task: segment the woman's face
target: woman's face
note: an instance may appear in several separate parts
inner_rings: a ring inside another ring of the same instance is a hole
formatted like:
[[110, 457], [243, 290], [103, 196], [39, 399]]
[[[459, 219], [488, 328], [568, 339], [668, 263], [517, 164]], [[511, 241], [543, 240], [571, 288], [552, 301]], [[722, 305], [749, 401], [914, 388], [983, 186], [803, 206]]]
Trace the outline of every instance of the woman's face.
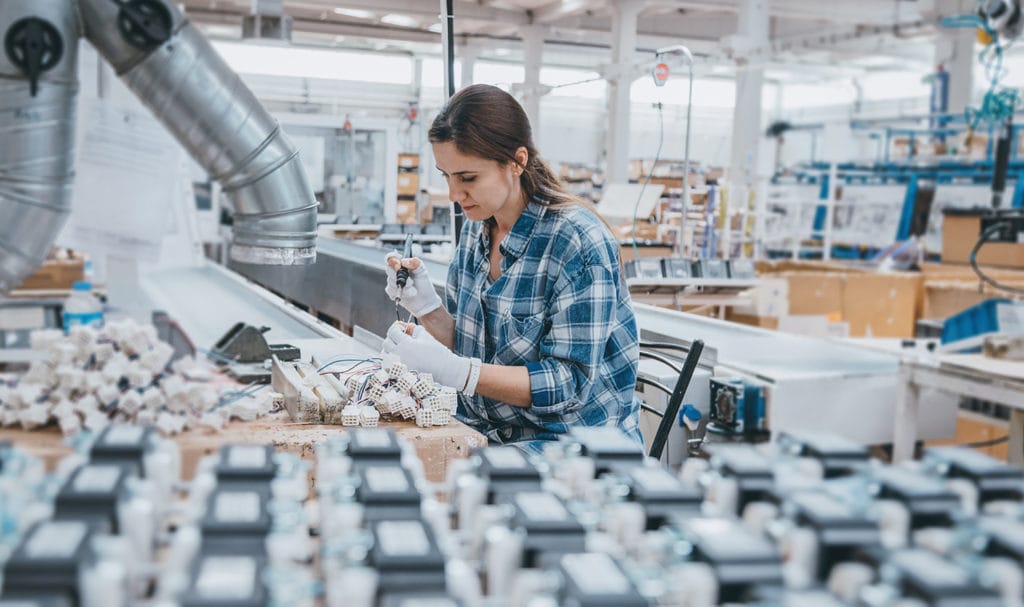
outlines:
[[481, 221], [497, 215], [517, 213], [522, 209], [522, 191], [519, 180], [520, 170], [513, 163], [501, 164], [495, 161], [465, 154], [459, 151], [453, 142], [432, 143], [433, 152], [437, 166], [444, 176], [448, 184], [450, 199], [460, 204], [467, 218], [476, 221]]

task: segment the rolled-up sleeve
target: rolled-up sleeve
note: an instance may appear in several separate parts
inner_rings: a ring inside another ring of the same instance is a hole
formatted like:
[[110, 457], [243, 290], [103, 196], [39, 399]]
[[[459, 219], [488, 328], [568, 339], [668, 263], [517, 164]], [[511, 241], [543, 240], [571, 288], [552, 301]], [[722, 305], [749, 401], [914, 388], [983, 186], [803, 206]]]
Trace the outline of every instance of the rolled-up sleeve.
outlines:
[[596, 264], [586, 266], [569, 278], [559, 281], [548, 310], [547, 320], [551, 322], [540, 344], [540, 360], [527, 364], [533, 400], [532, 407], [534, 413], [540, 415], [555, 415], [579, 409], [587, 401], [597, 376], [613, 324], [617, 295], [615, 277], [609, 269]]

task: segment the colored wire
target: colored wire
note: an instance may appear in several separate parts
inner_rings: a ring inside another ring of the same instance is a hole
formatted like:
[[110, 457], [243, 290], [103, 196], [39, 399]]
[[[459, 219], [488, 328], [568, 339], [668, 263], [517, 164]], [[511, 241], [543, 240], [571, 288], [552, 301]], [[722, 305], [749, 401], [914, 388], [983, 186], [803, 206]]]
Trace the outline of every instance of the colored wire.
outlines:
[[1024, 295], [1024, 289], [1015, 288], [1001, 283], [987, 276], [980, 268], [977, 262], [976, 256], [984, 244], [986, 244], [993, 235], [1008, 225], [1005, 223], [995, 223], [982, 233], [972, 250], [969, 256], [969, 262], [972, 269], [982, 281], [998, 289], [1017, 295]]
[[326, 369], [334, 365], [335, 364], [348, 362], [349, 363], [357, 363], [354, 366], [365, 363], [374, 363], [379, 364], [382, 359], [378, 358], [337, 358], [339, 359], [334, 359], [326, 363], [318, 369], [318, 373], [322, 373]]

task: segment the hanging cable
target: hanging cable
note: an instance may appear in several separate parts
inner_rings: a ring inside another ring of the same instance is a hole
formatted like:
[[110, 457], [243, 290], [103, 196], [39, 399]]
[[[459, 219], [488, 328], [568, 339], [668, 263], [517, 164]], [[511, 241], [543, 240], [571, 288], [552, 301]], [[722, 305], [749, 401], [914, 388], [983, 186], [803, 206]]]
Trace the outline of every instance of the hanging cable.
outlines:
[[979, 277], [984, 282], [998, 289], [1017, 295], [1024, 295], [1024, 289], [1015, 288], [1001, 283], [991, 278], [984, 273], [978, 265], [976, 257], [983, 245], [987, 243], [992, 236], [1007, 226], [1007, 223], [996, 223], [984, 231], [973, 248], [969, 256], [969, 262], [972, 269]]

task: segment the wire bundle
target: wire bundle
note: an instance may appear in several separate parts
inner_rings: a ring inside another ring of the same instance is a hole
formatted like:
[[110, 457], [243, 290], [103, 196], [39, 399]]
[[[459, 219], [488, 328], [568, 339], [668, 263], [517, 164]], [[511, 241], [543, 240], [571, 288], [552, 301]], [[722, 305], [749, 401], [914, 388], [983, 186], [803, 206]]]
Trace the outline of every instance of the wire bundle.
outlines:
[[[322, 376], [326, 376], [344, 401], [340, 420], [342, 425], [372, 427], [382, 418], [413, 420], [421, 427], [444, 425], [448, 424], [457, 407], [457, 393], [454, 389], [436, 384], [430, 374], [413, 372], [396, 357], [386, 356], [382, 359], [335, 359], [320, 367], [318, 371]], [[331, 366], [349, 362], [349, 367], [341, 371], [327, 371]]]

